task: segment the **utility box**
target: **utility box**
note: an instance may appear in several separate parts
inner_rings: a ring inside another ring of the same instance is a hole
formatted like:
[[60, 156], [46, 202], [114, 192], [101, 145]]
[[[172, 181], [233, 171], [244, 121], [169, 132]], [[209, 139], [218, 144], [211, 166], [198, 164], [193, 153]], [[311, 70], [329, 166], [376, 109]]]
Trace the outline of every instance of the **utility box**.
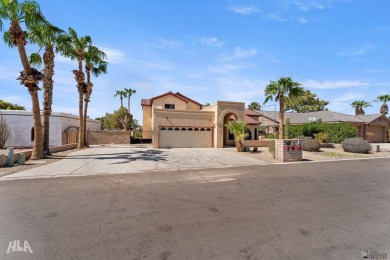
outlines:
[[275, 159], [276, 159], [282, 162], [287, 162], [302, 161], [302, 139], [275, 139]]

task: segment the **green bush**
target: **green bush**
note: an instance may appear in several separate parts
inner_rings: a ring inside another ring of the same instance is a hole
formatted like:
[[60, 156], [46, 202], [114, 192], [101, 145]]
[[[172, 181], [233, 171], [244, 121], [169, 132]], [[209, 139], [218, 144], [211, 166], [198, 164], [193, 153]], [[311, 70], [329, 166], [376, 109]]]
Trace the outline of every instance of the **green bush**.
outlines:
[[277, 139], [277, 134], [275, 133], [270, 133], [272, 134], [267, 134], [266, 137], [268, 139]]
[[317, 152], [320, 150], [321, 146], [320, 142], [319, 142], [315, 139], [308, 138], [304, 138], [302, 142], [302, 148], [304, 151]]
[[301, 125], [290, 125], [290, 131], [289, 138], [295, 138], [301, 136], [315, 138], [315, 136], [321, 133], [326, 133], [327, 136], [326, 141], [333, 143], [340, 143], [344, 140], [348, 138], [352, 138], [357, 136], [357, 129], [352, 125], [348, 123], [326, 123], [317, 122], [313, 123], [308, 123]]
[[366, 141], [360, 138], [350, 138], [348, 139], [347, 139], [342, 142], [342, 146], [345, 152], [360, 153], [369, 153], [369, 150], [370, 152], [372, 148], [370, 144]]
[[274, 158], [275, 158], [275, 140], [273, 140], [269, 142], [268, 147], [269, 152], [271, 153]]

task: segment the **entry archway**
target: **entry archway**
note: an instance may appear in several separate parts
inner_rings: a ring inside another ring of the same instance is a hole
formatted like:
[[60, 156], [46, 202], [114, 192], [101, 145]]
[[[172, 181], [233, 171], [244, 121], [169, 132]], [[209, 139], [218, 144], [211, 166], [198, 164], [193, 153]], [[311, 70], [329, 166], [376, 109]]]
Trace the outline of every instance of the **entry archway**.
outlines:
[[231, 113], [227, 113], [224, 117], [223, 124], [223, 145], [233, 146], [235, 145], [234, 136], [227, 128], [225, 125], [230, 121], [234, 121], [238, 120], [238, 118], [237, 114], [230, 112]]

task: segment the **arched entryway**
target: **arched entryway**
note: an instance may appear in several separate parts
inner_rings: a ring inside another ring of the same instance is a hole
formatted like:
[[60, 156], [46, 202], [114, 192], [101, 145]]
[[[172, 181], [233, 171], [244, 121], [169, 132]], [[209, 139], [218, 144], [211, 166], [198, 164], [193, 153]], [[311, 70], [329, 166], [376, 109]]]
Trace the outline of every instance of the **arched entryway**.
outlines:
[[224, 116], [223, 125], [224, 123], [223, 132], [223, 145], [226, 146], [224, 145], [234, 146], [235, 144], [234, 139], [234, 135], [231, 133], [230, 132], [225, 125], [230, 121], [234, 121], [238, 119], [238, 116], [234, 113], [228, 113]]
[[65, 129], [66, 139], [66, 144], [78, 143], [78, 128], [74, 126], [70, 126]]

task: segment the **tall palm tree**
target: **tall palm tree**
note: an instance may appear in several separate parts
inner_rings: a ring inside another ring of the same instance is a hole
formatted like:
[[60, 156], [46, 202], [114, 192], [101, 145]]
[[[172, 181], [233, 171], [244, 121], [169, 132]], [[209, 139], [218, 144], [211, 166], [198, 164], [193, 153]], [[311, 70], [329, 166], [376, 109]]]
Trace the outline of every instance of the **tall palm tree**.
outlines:
[[136, 93], [136, 90], [132, 90], [132, 89], [125, 88], [124, 91], [125, 92], [128, 99], [128, 110], [129, 114], [131, 114], [130, 111], [130, 99], [132, 95]]
[[44, 149], [46, 155], [51, 155], [49, 147], [50, 133], [49, 135], [50, 123], [50, 116], [52, 111], [53, 87], [54, 63], [55, 53], [62, 53], [66, 47], [68, 42], [63, 41], [67, 39], [59, 36], [64, 35], [64, 31], [48, 23], [38, 24], [33, 26], [27, 35], [29, 40], [33, 43], [37, 44], [41, 49], [44, 48], [44, 52], [42, 56], [38, 53], [32, 53], [30, 56], [30, 63], [34, 65], [39, 65], [44, 64], [44, 70], [43, 87], [44, 91], [43, 98], [43, 127]]
[[388, 107], [387, 102], [390, 101], [390, 95], [388, 94], [384, 94], [386, 95], [381, 95], [377, 97], [377, 100], [383, 102], [383, 103], [380, 109], [380, 113], [384, 115], [388, 114]]
[[103, 60], [107, 57], [105, 53], [94, 46], [90, 46], [85, 54], [85, 69], [87, 76], [87, 81], [85, 85], [84, 91], [84, 102], [85, 102], [83, 122], [84, 126], [84, 137], [85, 145], [87, 145], [87, 135], [86, 131], [87, 129], [86, 125], [88, 112], [88, 106], [92, 92], [93, 85], [91, 81], [91, 71], [94, 76], [98, 77], [101, 73], [107, 73], [107, 67], [108, 63]]
[[261, 109], [261, 105], [257, 102], [252, 102], [248, 105], [248, 109], [253, 110], [259, 110]]
[[276, 81], [271, 81], [270, 84], [266, 86], [265, 93], [266, 98], [264, 104], [271, 100], [279, 101], [280, 110], [279, 111], [279, 139], [283, 139], [284, 113], [284, 101], [287, 96], [291, 98], [296, 97], [303, 94], [304, 90], [299, 82], [294, 82], [291, 77], [282, 77]]
[[126, 92], [121, 90], [117, 90], [114, 95], [114, 97], [120, 96], [118, 97], [120, 97], [121, 107], [123, 107], [123, 100], [124, 96], [125, 98], [127, 97], [127, 93]]
[[238, 152], [243, 152], [244, 150], [244, 145], [242, 141], [247, 135], [246, 131], [247, 127], [246, 123], [244, 121], [236, 120], [234, 121], [230, 121], [226, 124], [225, 125], [228, 130], [232, 133], [233, 133], [235, 141], [235, 145], [237, 149]]
[[355, 101], [351, 103], [351, 106], [355, 108], [355, 114], [356, 116], [360, 115], [364, 115], [365, 113], [364, 109], [362, 108], [372, 107], [371, 102], [363, 101], [365, 100], [361, 100], [359, 101]]
[[17, 47], [23, 68], [19, 78], [21, 84], [27, 88], [31, 97], [33, 114], [34, 130], [34, 141], [31, 159], [40, 159], [45, 157], [43, 146], [42, 126], [40, 112], [40, 108], [38, 94], [39, 86], [38, 88], [39, 81], [43, 80], [43, 74], [34, 68], [32, 68], [29, 62], [25, 47], [27, 43], [26, 36], [21, 27], [22, 22], [28, 30], [34, 25], [42, 23], [46, 20], [41, 12], [39, 4], [34, 1], [24, 1], [20, 3], [16, 0], [11, 1], [0, 1], [0, 31], [4, 30], [3, 29], [4, 20], [9, 20], [11, 23], [8, 33], [12, 39], [12, 44]]
[[85, 91], [86, 86], [85, 81], [85, 76], [83, 70], [83, 62], [85, 58], [85, 53], [92, 44], [91, 36], [87, 36], [79, 37], [76, 32], [76, 31], [69, 27], [68, 34], [71, 42], [69, 46], [64, 53], [64, 56], [69, 57], [73, 60], [76, 60], [78, 63], [78, 70], [73, 70], [73, 74], [75, 75], [75, 79], [77, 83], [77, 87], [79, 95], [79, 132], [78, 149], [83, 148], [85, 143], [84, 128], [83, 104], [84, 100], [83, 99]]

